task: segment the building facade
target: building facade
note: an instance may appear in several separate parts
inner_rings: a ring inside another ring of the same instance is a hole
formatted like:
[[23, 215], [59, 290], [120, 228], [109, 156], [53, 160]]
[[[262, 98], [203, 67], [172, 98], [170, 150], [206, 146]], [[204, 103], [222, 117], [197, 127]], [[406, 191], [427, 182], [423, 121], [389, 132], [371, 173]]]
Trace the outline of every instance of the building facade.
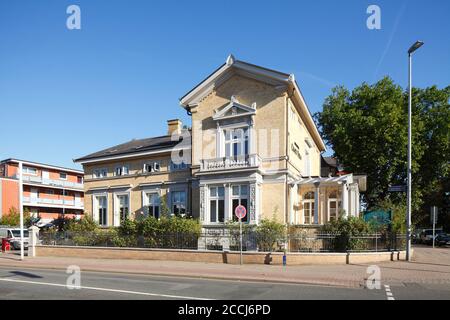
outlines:
[[[84, 175], [83, 171], [76, 170], [33, 162], [14, 159], [8, 159], [0, 162], [0, 215], [6, 215], [12, 210], [19, 210], [22, 203], [24, 211], [28, 211], [32, 217], [39, 217], [44, 221], [50, 221], [63, 215], [69, 218], [78, 218], [82, 216], [84, 211], [84, 187], [83, 183]], [[22, 179], [22, 199], [20, 199], [20, 182]]]
[[75, 160], [85, 167], [85, 207], [87, 212], [104, 226], [119, 225], [121, 220], [139, 215], [151, 215], [159, 217], [163, 207], [175, 214], [184, 214], [199, 218], [204, 227], [221, 226], [231, 220], [235, 220], [234, 209], [241, 204], [247, 209], [246, 223], [256, 224], [263, 219], [275, 219], [282, 223], [302, 225], [318, 225], [337, 218], [340, 213], [347, 216], [358, 216], [360, 209], [360, 192], [365, 190], [366, 177], [350, 174], [341, 175], [331, 166], [327, 167], [328, 176], [322, 177], [325, 162], [321, 155], [326, 148], [293, 75], [283, 73], [240, 61], [230, 55], [225, 63], [181, 98], [180, 103], [192, 118], [192, 128], [182, 130], [179, 120], [169, 120], [167, 136], [132, 141]]

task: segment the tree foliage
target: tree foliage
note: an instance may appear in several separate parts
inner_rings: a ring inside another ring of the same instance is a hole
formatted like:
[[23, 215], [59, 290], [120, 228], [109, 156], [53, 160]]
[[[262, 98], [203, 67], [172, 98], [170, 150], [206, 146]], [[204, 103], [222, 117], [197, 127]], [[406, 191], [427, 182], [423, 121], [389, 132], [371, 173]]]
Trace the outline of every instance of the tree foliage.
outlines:
[[[374, 207], [381, 201], [389, 199], [394, 203], [404, 202], [407, 196], [403, 193], [392, 194], [388, 192], [389, 185], [406, 185], [407, 152], [408, 92], [386, 77], [372, 85], [364, 83], [351, 91], [341, 86], [334, 88], [331, 95], [326, 98], [322, 112], [316, 114], [315, 119], [326, 142], [333, 150], [340, 163], [344, 163], [346, 171], [368, 174], [368, 189], [363, 197], [369, 208]], [[446, 185], [448, 189], [448, 182], [450, 151], [450, 132], [449, 128], [450, 110], [449, 104], [450, 94], [450, 86], [442, 89], [433, 86], [425, 89], [413, 88], [413, 110], [412, 153], [413, 207], [415, 222], [421, 222], [428, 213], [430, 205], [444, 205]]]

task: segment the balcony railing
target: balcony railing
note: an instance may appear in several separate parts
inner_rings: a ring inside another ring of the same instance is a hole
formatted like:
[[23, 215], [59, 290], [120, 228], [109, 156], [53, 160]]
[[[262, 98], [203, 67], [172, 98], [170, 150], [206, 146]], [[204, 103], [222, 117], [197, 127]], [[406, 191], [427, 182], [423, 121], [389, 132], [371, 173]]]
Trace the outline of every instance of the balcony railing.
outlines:
[[65, 188], [71, 188], [83, 190], [83, 184], [71, 182], [69, 181], [64, 181], [49, 179], [44, 179], [41, 177], [35, 176], [31, 176], [23, 175], [23, 181], [26, 182], [41, 184], [45, 185], [58, 187]]
[[84, 207], [84, 203], [82, 201], [55, 199], [40, 198], [28, 197], [23, 197], [23, 202], [26, 204], [35, 204], [50, 205], [67, 206], [71, 207], [82, 208]]
[[242, 156], [227, 158], [227, 157], [212, 159], [203, 159], [201, 162], [201, 171], [211, 171], [222, 170], [235, 169], [257, 167], [260, 165], [261, 161], [260, 157], [255, 154], [252, 155]]

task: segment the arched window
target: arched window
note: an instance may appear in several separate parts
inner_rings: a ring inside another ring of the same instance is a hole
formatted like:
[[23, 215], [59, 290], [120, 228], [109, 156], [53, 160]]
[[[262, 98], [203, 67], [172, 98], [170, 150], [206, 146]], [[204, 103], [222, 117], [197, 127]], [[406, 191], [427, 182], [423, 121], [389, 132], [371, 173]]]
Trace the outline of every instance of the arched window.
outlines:
[[304, 194], [304, 199], [314, 199], [314, 192], [311, 191]]

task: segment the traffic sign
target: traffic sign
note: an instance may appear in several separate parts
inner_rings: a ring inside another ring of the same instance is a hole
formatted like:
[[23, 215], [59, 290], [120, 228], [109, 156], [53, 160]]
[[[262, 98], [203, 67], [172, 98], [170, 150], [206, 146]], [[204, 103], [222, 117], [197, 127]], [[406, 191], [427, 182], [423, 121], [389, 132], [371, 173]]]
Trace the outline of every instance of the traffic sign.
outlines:
[[247, 214], [247, 210], [246, 209], [243, 205], [238, 205], [240, 206], [237, 206], [235, 210], [235, 214], [238, 219], [242, 219], [245, 218], [246, 214]]
[[388, 191], [391, 192], [406, 192], [406, 186], [404, 185], [398, 185], [396, 186], [392, 186], [388, 188]]

